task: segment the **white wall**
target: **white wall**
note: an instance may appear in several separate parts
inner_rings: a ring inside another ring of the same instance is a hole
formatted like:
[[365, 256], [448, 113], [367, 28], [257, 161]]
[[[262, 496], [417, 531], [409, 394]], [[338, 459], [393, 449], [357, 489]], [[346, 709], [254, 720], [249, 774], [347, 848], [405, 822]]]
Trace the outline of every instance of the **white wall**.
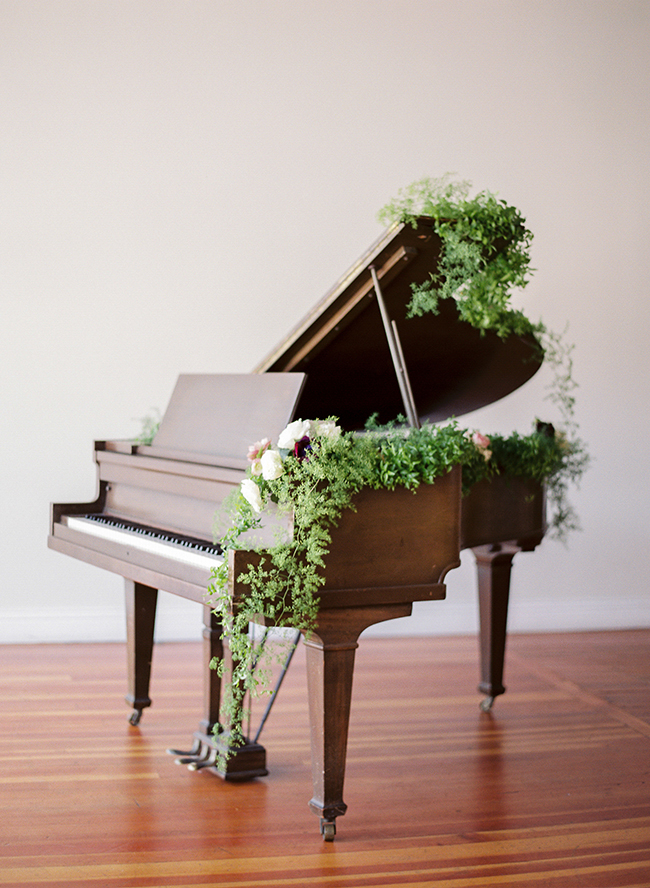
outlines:
[[[150, 407], [165, 407], [178, 372], [248, 372], [382, 231], [374, 214], [400, 187], [419, 177], [454, 171], [520, 207], [535, 235], [533, 264], [538, 270], [523, 300], [528, 313], [560, 331], [568, 321], [575, 351], [579, 422], [595, 461], [575, 501], [585, 530], [566, 549], [552, 541], [516, 561], [511, 627], [522, 631], [650, 625], [647, 578], [650, 573], [649, 421], [648, 126], [650, 5], [644, 0], [392, 0], [128, 0], [0, 0], [0, 149], [1, 425], [0, 642], [117, 639], [123, 636], [122, 580], [46, 549], [49, 501], [84, 501], [95, 496], [94, 438], [133, 436]], [[471, 564], [448, 575], [449, 601], [420, 607], [420, 618], [398, 626], [398, 631], [465, 632], [476, 624]], [[488, 431], [528, 430], [534, 414], [550, 414], [539, 379], [467, 421]], [[199, 637], [200, 610], [170, 596], [162, 608], [158, 637]]]

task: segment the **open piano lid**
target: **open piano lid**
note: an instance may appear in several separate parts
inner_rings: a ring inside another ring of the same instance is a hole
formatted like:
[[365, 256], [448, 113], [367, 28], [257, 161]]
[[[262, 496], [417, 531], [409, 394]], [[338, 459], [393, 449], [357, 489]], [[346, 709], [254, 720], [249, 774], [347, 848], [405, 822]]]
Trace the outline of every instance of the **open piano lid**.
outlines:
[[387, 230], [307, 316], [271, 354], [255, 368], [256, 373], [298, 371], [308, 374], [296, 411], [298, 418], [338, 417], [344, 429], [362, 429], [371, 413], [378, 413], [379, 422], [388, 422], [405, 411], [371, 278], [370, 265], [375, 268], [389, 316], [396, 323], [419, 419], [435, 422], [466, 413], [500, 399], [525, 383], [539, 368], [541, 361], [533, 339], [511, 336], [505, 341], [489, 330], [483, 334], [467, 323], [459, 321], [453, 299], [440, 300], [440, 314], [406, 318], [406, 309], [411, 297], [410, 282], [423, 283], [437, 267], [441, 243], [431, 226], [431, 220], [420, 219], [417, 229], [406, 223]]

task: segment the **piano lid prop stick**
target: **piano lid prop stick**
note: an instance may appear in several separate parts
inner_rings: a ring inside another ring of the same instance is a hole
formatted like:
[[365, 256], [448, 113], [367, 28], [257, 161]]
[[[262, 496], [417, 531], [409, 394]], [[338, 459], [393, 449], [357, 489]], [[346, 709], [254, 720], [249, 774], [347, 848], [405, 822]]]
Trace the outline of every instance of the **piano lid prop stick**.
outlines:
[[374, 265], [369, 266], [386, 336], [395, 370], [406, 415], [411, 426], [419, 429], [420, 424], [414, 401], [411, 387], [396, 326], [390, 319], [385, 304]]
[[254, 744], [258, 743], [262, 731], [280, 689], [281, 685], [290, 665], [293, 655], [300, 640], [301, 632], [297, 630], [284, 662], [280, 673], [267, 706], [264, 712], [255, 736], [253, 740]]
[[391, 320], [391, 327], [393, 331], [395, 346], [398, 352], [400, 361], [400, 365], [403, 370], [403, 374], [404, 384], [408, 393], [408, 400], [412, 410], [413, 416], [412, 426], [419, 428], [420, 423], [410, 383], [410, 379], [407, 370], [400, 339], [395, 320]]

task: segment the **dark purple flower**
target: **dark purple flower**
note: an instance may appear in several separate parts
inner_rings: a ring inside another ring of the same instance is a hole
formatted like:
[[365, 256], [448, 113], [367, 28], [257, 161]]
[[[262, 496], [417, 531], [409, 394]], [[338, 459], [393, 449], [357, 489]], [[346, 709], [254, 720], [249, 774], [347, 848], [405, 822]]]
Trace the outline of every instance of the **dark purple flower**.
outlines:
[[293, 451], [295, 457], [299, 460], [303, 460], [308, 459], [308, 455], [312, 448], [309, 436], [304, 436], [295, 443]]

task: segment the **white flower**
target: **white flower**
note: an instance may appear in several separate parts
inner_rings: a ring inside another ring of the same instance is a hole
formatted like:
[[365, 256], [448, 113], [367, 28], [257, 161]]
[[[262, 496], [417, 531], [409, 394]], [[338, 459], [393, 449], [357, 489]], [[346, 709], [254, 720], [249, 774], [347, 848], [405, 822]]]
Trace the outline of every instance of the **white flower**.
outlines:
[[297, 441], [310, 434], [311, 424], [310, 420], [296, 420], [289, 424], [280, 434], [277, 444], [278, 448], [282, 450], [288, 450], [292, 449]]
[[247, 478], [242, 481], [240, 486], [241, 492], [244, 497], [248, 502], [256, 513], [260, 513], [262, 509], [262, 504], [260, 491], [258, 485], [254, 480]]
[[335, 422], [330, 420], [326, 421], [316, 420], [313, 425], [315, 426], [314, 433], [315, 434], [331, 441], [335, 441], [338, 440], [342, 432], [340, 427]]
[[273, 480], [279, 478], [284, 472], [281, 455], [278, 451], [269, 449], [264, 452], [261, 458], [261, 465], [262, 477], [266, 480]]

